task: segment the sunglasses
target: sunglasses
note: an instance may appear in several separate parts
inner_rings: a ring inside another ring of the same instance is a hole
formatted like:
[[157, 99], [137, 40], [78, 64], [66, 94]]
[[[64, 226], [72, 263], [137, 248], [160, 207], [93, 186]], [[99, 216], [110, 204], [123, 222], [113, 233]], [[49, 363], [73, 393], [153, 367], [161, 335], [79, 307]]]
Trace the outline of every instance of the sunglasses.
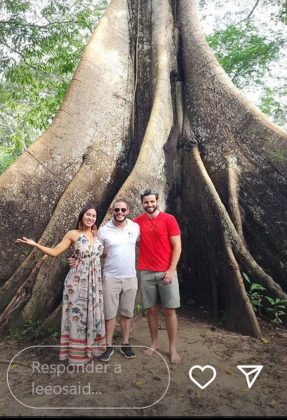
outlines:
[[118, 213], [120, 210], [123, 214], [124, 213], [127, 211], [127, 208], [114, 208], [114, 210], [113, 208], [114, 212]]

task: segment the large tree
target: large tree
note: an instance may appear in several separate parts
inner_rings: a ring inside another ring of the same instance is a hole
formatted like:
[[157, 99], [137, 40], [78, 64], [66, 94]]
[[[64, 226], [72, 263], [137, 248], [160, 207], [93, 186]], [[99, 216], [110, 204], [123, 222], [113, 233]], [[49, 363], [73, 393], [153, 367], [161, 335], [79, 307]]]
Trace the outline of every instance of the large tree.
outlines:
[[244, 287], [242, 273], [248, 273], [249, 277], [267, 287], [271, 295], [286, 299], [287, 240], [286, 235], [287, 191], [286, 173], [287, 149], [287, 133], [271, 122], [242, 96], [219, 65], [206, 43], [197, 18], [195, 0], [113, 0], [105, 12], [87, 46], [59, 111], [47, 131], [0, 177], [1, 195], [1, 289], [2, 329], [27, 319], [54, 319], [59, 315], [63, 280], [67, 270], [66, 255], [56, 259], [44, 257], [38, 251], [19, 247], [13, 241], [24, 234], [51, 246], [59, 241], [65, 232], [73, 226], [80, 208], [90, 200], [97, 202], [100, 224], [114, 197], [125, 197], [133, 203], [133, 214], [141, 212], [139, 196], [144, 188], [153, 187], [159, 191], [161, 208], [174, 213], [181, 224], [183, 236], [183, 253], [179, 269], [182, 289], [185, 295], [197, 295], [210, 309], [215, 316], [220, 312], [225, 314], [226, 325], [233, 330], [260, 337], [260, 329]]

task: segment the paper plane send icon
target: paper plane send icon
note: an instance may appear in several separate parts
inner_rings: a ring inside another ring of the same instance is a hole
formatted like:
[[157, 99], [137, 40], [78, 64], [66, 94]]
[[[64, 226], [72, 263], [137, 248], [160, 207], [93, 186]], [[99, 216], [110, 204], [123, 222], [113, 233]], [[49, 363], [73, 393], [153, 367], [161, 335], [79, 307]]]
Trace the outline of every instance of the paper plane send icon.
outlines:
[[263, 365], [237, 365], [237, 368], [245, 375], [248, 387], [249, 388], [251, 388], [254, 383], [255, 382], [263, 367]]

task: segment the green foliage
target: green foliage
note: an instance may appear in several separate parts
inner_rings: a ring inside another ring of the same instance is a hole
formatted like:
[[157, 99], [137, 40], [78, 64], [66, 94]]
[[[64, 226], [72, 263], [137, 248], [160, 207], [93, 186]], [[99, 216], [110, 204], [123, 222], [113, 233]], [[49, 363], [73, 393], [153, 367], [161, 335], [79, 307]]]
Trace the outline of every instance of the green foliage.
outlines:
[[268, 115], [272, 116], [272, 118], [275, 122], [283, 127], [286, 125], [287, 103], [286, 97], [287, 95], [287, 91], [286, 87], [278, 88], [274, 88], [266, 87], [263, 91], [263, 96], [262, 94], [260, 106], [261, 111]]
[[143, 308], [141, 304], [136, 304], [135, 307], [134, 311], [134, 315], [139, 315], [143, 312]]
[[280, 299], [278, 298], [274, 299], [270, 297], [266, 296], [265, 298], [271, 305], [271, 307], [268, 307], [267, 310], [271, 314], [272, 318], [271, 322], [275, 324], [276, 325], [278, 325], [282, 324], [282, 316], [285, 316], [287, 312], [287, 299]]
[[1, 81], [0, 96], [0, 168], [1, 172], [37, 138], [48, 126], [60, 105], [67, 90], [73, 73], [78, 63], [88, 39], [104, 9], [105, 1], [101, 0], [77, 0], [73, 1], [61, 0], [48, 0], [44, 5], [33, 0], [28, 1], [20, 0], [2, 0], [0, 7], [0, 13], [3, 17], [0, 21], [0, 41], [2, 52], [0, 60], [0, 77]]
[[224, 30], [215, 33], [207, 38], [209, 44], [214, 51], [219, 62], [238, 88], [242, 88], [248, 85], [253, 81], [259, 84], [262, 83], [262, 77], [268, 70], [268, 65], [279, 56], [280, 45], [278, 42], [269, 40], [264, 36], [258, 34], [256, 29], [253, 24], [248, 23], [241, 29], [234, 25], [230, 25]]
[[287, 25], [287, 1], [285, 0], [273, 0], [273, 2], [279, 6], [278, 11], [276, 14], [275, 18], [279, 19], [283, 24]]
[[286, 30], [287, 4], [286, 0], [263, 0], [251, 2], [247, 0], [230, 0], [228, 8], [225, 0], [215, 0], [211, 3], [205, 0], [200, 0], [201, 12], [206, 33], [208, 34], [207, 38], [219, 61], [236, 86], [253, 102], [276, 123], [286, 129], [287, 125], [286, 120], [287, 95], [286, 86], [286, 74], [282, 72], [287, 58], [286, 49]]
[[272, 323], [277, 326], [282, 324], [282, 317], [286, 316], [287, 312], [287, 299], [273, 298], [265, 294], [266, 288], [259, 284], [251, 281], [246, 273], [242, 273], [243, 277], [246, 283], [248, 296], [253, 308], [255, 313], [261, 318], [263, 310], [265, 314], [267, 314]]
[[262, 301], [264, 297], [263, 293], [266, 289], [261, 285], [257, 283], [252, 283], [246, 273], [242, 273], [245, 280], [248, 285], [249, 286], [247, 291], [249, 299], [251, 303], [255, 313], [257, 313], [260, 317], [261, 315]]
[[14, 339], [18, 341], [37, 342], [41, 342], [45, 339], [54, 340], [58, 340], [59, 336], [59, 332], [54, 328], [50, 328], [42, 327], [42, 321], [37, 321], [27, 320], [20, 326], [9, 330], [9, 336]]

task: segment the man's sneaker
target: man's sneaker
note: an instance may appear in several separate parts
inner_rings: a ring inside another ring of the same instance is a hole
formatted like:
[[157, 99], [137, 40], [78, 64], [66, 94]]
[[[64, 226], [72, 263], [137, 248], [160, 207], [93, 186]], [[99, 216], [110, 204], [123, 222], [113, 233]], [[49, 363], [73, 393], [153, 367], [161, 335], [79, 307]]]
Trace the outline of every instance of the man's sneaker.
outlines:
[[104, 362], [108, 362], [114, 353], [114, 348], [111, 346], [107, 346], [107, 348], [105, 352], [99, 357], [99, 361]]
[[121, 354], [123, 354], [125, 358], [129, 359], [134, 358], [136, 357], [134, 352], [132, 350], [130, 346], [128, 345], [130, 344], [123, 344], [120, 350]]

